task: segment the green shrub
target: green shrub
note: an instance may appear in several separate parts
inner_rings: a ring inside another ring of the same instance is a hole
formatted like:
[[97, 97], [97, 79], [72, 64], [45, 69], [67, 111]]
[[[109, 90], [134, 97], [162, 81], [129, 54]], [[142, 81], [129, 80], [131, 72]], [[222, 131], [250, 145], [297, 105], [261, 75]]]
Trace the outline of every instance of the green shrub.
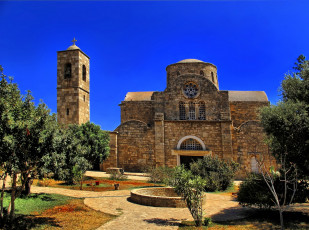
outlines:
[[148, 174], [149, 178], [149, 182], [158, 183], [166, 183], [172, 176], [173, 178], [174, 170], [175, 172], [174, 168], [164, 167], [160, 167], [154, 168], [156, 167], [151, 167], [147, 169], [146, 173]]
[[204, 226], [208, 226], [212, 224], [212, 220], [211, 217], [205, 217], [203, 223]]
[[185, 169], [182, 165], [181, 167], [177, 166], [173, 171], [173, 175], [168, 182], [169, 185], [174, 187], [176, 193], [181, 196], [184, 200], [194, 220], [196, 226], [201, 226], [203, 217], [203, 195], [206, 182], [201, 177], [197, 175], [193, 175], [191, 171]]
[[232, 161], [228, 162], [221, 160], [217, 157], [206, 156], [206, 157], [190, 164], [190, 169], [194, 175], [198, 175], [206, 181], [206, 185], [205, 190], [210, 192], [215, 191], [223, 191], [232, 185], [236, 172], [238, 168], [238, 164]]
[[[241, 205], [248, 206], [263, 208], [270, 208], [276, 204], [273, 201], [273, 196], [270, 191], [261, 174], [250, 174], [240, 186], [238, 194], [237, 199]], [[303, 181], [299, 181], [297, 186], [297, 190], [292, 203], [301, 203], [306, 202], [309, 196], [309, 186], [308, 182]], [[281, 202], [283, 202], [282, 198], [284, 193], [284, 184], [282, 180], [281, 182], [279, 177], [274, 181], [274, 185], [278, 195]], [[287, 194], [287, 201], [289, 201], [293, 193], [293, 192], [289, 187]]]
[[109, 179], [112, 180], [121, 180], [119, 181], [123, 180], [127, 180], [128, 177], [125, 175], [121, 173], [116, 171], [112, 171], [110, 174]]

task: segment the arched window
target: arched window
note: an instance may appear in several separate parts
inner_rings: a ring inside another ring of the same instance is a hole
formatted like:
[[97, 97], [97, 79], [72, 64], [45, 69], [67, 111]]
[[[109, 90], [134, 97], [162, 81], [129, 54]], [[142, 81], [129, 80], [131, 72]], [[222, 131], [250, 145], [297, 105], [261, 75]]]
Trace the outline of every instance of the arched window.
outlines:
[[177, 70], [177, 76], [181, 75], [180, 74], [179, 70], [178, 72]]
[[87, 66], [83, 65], [82, 70], [82, 77], [83, 81], [86, 81], [86, 67]]
[[181, 143], [180, 148], [182, 150], [203, 150], [203, 149], [200, 143], [194, 139], [192, 138], [188, 138], [190, 139], [187, 139]]
[[186, 120], [186, 115], [185, 106], [184, 102], [179, 102], [179, 119], [182, 120]]
[[200, 72], [201, 77], [202, 76], [204, 76], [204, 73], [202, 69]]
[[189, 105], [189, 120], [195, 120], [196, 119], [195, 112], [195, 106], [193, 102], [190, 102]]
[[69, 108], [67, 108], [66, 113], [68, 117], [69, 115]]
[[214, 73], [212, 71], [211, 74], [212, 82], [214, 82]]
[[204, 102], [200, 102], [199, 105], [199, 118], [197, 119], [202, 120], [206, 120], [206, 117], [205, 104]]
[[64, 79], [72, 78], [71, 77], [71, 71], [72, 73], [71, 68], [71, 63], [67, 63], [66, 65], [65, 63], [64, 74]]

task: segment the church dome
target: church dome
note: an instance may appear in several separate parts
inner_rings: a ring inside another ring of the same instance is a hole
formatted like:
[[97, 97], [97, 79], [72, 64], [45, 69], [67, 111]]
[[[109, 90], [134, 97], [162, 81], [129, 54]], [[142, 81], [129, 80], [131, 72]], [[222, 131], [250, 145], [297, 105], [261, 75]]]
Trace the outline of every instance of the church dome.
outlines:
[[183, 60], [182, 60], [176, 63], [206, 63], [202, 61], [197, 59], [185, 59]]
[[80, 48], [74, 44], [69, 47], [68, 48], [67, 50], [80, 50]]

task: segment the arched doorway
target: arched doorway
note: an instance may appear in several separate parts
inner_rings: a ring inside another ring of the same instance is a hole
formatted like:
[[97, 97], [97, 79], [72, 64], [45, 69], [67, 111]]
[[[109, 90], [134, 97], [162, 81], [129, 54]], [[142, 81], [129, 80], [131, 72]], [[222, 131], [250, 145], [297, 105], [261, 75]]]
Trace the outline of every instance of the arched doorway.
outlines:
[[186, 167], [184, 168], [189, 168], [190, 164], [191, 163], [198, 160], [198, 159], [202, 159], [205, 155], [207, 155], [211, 154], [211, 152], [205, 145], [201, 139], [195, 136], [187, 136], [180, 139], [177, 145], [176, 150], [173, 150], [173, 154], [178, 156], [177, 157], [177, 165], [183, 165]]

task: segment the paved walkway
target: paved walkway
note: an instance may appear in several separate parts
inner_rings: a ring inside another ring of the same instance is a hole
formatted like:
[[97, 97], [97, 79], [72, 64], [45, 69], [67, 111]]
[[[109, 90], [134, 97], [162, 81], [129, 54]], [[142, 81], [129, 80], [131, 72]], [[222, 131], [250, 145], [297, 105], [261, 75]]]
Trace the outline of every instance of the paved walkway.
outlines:
[[[122, 190], [102, 192], [83, 191], [58, 188], [32, 186], [32, 193], [55, 193], [68, 196], [80, 198], [85, 198], [84, 203], [88, 206], [99, 211], [119, 216], [113, 220], [105, 224], [96, 230], [110, 230], [115, 229], [119, 230], [138, 229], [177, 229], [179, 224], [183, 220], [192, 220], [191, 215], [187, 208], [166, 208], [145, 206], [133, 203], [128, 200], [130, 194], [130, 190]], [[207, 199], [206, 206], [204, 207], [206, 215], [211, 217], [215, 220], [223, 220], [241, 218], [247, 215], [248, 209], [240, 207], [237, 202], [233, 200], [231, 196], [214, 194], [207, 194]]]

